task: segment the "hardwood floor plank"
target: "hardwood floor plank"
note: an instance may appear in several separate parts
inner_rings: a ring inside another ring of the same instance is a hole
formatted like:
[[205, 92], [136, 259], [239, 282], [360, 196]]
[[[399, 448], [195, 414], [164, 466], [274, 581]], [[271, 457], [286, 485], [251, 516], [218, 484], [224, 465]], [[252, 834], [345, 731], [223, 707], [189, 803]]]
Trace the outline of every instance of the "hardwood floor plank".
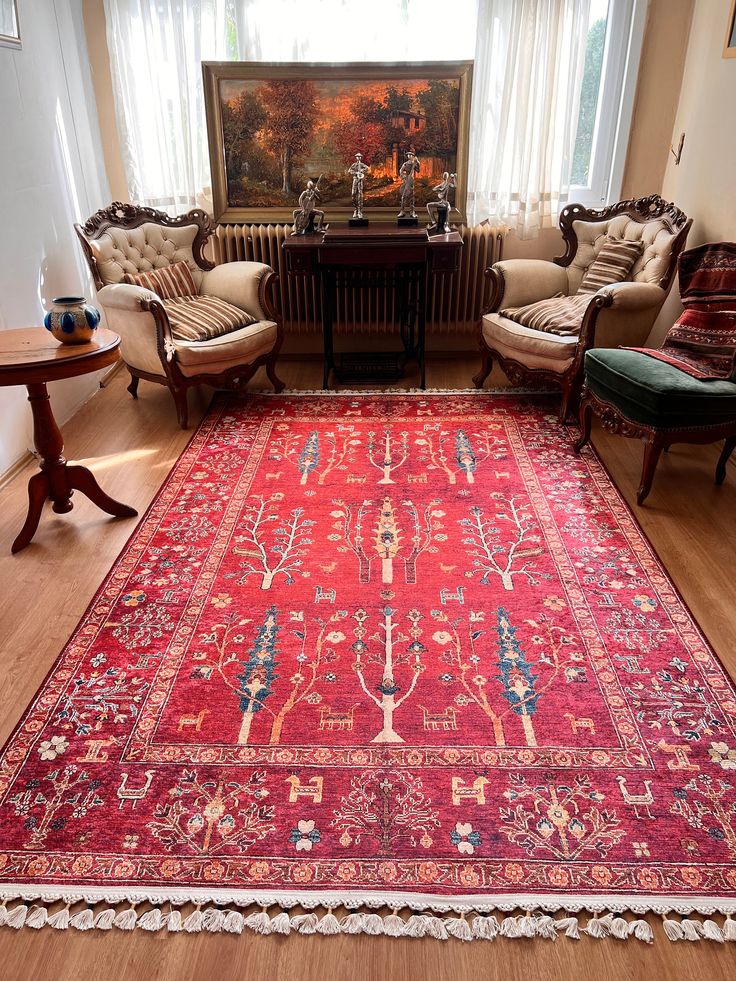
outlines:
[[[498, 981], [521, 977], [558, 981], [595, 977], [597, 981], [667, 978], [722, 981], [736, 977], [736, 944], [669, 943], [651, 917], [658, 938], [651, 948], [635, 941], [501, 940], [492, 944], [358, 937], [257, 937], [250, 935], [153, 935], [145, 933], [0, 930], [0, 977], [9, 981], [140, 981], [146, 979], [189, 981], [244, 979], [376, 979]], [[73, 512], [58, 517], [46, 507], [36, 536], [26, 551], [11, 557], [9, 547], [26, 515], [26, 482], [37, 466], [34, 460], [19, 470], [0, 492], [0, 579], [3, 601], [0, 616], [0, 742], [6, 739], [75, 627], [108, 570], [136, 526], [136, 520], [110, 520], [81, 495], [75, 495]], [[635, 515], [732, 677], [736, 676], [736, 578], [734, 574], [733, 537], [736, 514], [736, 466], [729, 465], [726, 483], [718, 489], [713, 480], [718, 448], [682, 446], [663, 456], [646, 507], [633, 507]], [[143, 513], [193, 433], [179, 431], [171, 398], [166, 389], [142, 381], [137, 402], [126, 393], [127, 373], [121, 372], [63, 428], [67, 457], [90, 467], [108, 493]], [[641, 444], [613, 436], [594, 428], [593, 443], [627, 501], [633, 505], [641, 467]], [[445, 357], [428, 360], [428, 388], [468, 388], [476, 366], [474, 359]], [[283, 360], [278, 371], [290, 389], [318, 389], [321, 383], [321, 364]], [[207, 393], [190, 393], [190, 419], [194, 427], [207, 407]], [[268, 387], [259, 373], [250, 388]], [[489, 385], [505, 383], [497, 368]], [[405, 387], [416, 385], [417, 377], [409, 377]]]

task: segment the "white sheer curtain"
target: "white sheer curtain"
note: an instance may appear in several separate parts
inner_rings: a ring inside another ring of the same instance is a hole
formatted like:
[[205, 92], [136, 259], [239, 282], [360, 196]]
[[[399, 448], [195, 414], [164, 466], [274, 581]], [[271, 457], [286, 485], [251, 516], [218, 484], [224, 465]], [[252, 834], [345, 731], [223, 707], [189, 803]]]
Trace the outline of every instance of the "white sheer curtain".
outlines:
[[567, 203], [579, 107], [589, 16], [590, 0], [479, 0], [470, 141], [468, 217], [471, 223], [487, 217], [516, 229], [521, 238], [533, 237], [541, 228], [554, 225], [561, 208]]
[[210, 174], [200, 63], [204, 60], [283, 61], [351, 61], [464, 60], [473, 58], [476, 0], [454, 0], [453, 29], [445, 31], [438, 19], [446, 10], [446, 0], [257, 0], [105, 0], [108, 43], [119, 133], [131, 200], [175, 212], [194, 206], [211, 207]]
[[118, 122], [131, 199], [176, 212], [195, 205], [211, 208], [209, 164], [200, 66], [202, 60], [291, 61], [422, 61], [475, 59], [471, 120], [468, 216], [471, 223], [487, 219], [503, 221], [526, 237], [553, 223], [566, 200], [576, 126], [590, 0], [451, 0], [364, 0], [105, 0], [108, 42]]

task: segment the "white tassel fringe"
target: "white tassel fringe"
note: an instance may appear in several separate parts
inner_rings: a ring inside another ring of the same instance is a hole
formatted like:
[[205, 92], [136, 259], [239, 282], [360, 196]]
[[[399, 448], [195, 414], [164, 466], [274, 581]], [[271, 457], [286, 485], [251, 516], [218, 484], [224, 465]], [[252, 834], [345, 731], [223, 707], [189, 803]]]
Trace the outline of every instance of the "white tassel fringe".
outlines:
[[[104, 907], [96, 912], [93, 905], [72, 912], [69, 903], [52, 913], [42, 900], [31, 902], [0, 901], [0, 927], [62, 930], [71, 928], [82, 931], [112, 929], [198, 933], [203, 932], [241, 934], [247, 929], [261, 935], [298, 933], [331, 936], [342, 934], [417, 938], [428, 937], [443, 941], [461, 941], [530, 938], [547, 939], [554, 942], [561, 935], [579, 941], [581, 932], [595, 939], [636, 940], [649, 944], [655, 939], [651, 924], [642, 918], [628, 920], [621, 912], [593, 912], [583, 927], [578, 915], [566, 912], [558, 916], [538, 910], [504, 914], [465, 912], [455, 915], [429, 911], [402, 913], [401, 909], [393, 908], [383, 915], [368, 910], [348, 912], [338, 919], [332, 907], [292, 914], [281, 908], [263, 906], [249, 914], [235, 908], [197, 905], [184, 917], [179, 909], [171, 906], [166, 914], [158, 905], [139, 913], [134, 903], [125, 908]], [[662, 915], [663, 933], [672, 942], [706, 940], [720, 944], [736, 942], [736, 920], [728, 913], [722, 924], [710, 917]]]

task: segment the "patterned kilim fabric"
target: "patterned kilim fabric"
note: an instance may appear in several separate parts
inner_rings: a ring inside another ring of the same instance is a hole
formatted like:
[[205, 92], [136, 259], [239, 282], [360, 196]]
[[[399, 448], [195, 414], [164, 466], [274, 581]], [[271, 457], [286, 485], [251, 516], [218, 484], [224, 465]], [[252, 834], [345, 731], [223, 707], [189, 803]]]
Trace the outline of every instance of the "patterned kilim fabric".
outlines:
[[179, 297], [168, 300], [163, 304], [169, 319], [173, 336], [177, 339], [187, 341], [202, 341], [209, 340], [250, 324], [256, 323], [256, 319], [241, 309], [218, 298], [210, 295], [201, 295], [193, 297]]
[[629, 241], [617, 239], [609, 239], [599, 252], [595, 260], [587, 270], [578, 289], [578, 294], [595, 293], [603, 287], [626, 280], [636, 261], [640, 257], [644, 244], [640, 241]]
[[661, 349], [630, 348], [671, 364], [699, 380], [736, 378], [736, 243], [711, 243], [682, 253], [679, 264], [679, 283], [684, 312], [668, 333]]
[[122, 280], [126, 283], [141, 286], [154, 292], [164, 301], [175, 297], [196, 296], [197, 292], [190, 270], [186, 262], [180, 261], [164, 267], [134, 274], [125, 274]]
[[591, 301], [590, 293], [567, 296], [562, 294], [519, 307], [502, 309], [501, 315], [524, 326], [537, 330], [562, 336], [577, 336], [581, 329], [583, 317]]
[[[179, 903], [197, 902], [185, 929], [376, 933], [476, 937], [550, 935], [575, 929], [580, 908], [606, 913], [586, 928], [592, 936], [651, 936], [639, 915], [646, 912], [736, 910], [736, 692], [603, 468], [589, 449], [580, 457], [544, 402], [483, 395], [304, 395], [222, 402], [211, 409], [0, 755], [0, 895], [29, 901], [2, 907], [5, 917], [41, 925], [54, 899], [68, 897], [80, 924], [182, 928]], [[369, 908], [415, 912], [379, 917]], [[707, 920], [721, 938], [732, 928]]]

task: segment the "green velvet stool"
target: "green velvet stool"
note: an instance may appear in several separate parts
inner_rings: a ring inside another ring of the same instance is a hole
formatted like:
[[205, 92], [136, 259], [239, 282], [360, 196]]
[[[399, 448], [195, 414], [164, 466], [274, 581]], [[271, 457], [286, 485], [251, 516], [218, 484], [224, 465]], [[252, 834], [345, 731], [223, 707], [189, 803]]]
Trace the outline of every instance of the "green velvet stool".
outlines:
[[662, 450], [675, 443], [705, 444], [725, 439], [725, 445], [717, 463], [715, 481], [720, 485], [725, 478], [727, 460], [736, 446], [736, 383], [723, 380], [700, 381], [671, 365], [636, 351], [598, 348], [589, 350], [584, 358], [585, 381], [581, 396], [580, 415], [581, 436], [575, 446], [576, 453], [589, 441], [593, 413], [599, 416], [606, 431], [643, 439], [645, 443], [642, 477], [636, 500], [641, 505], [650, 491], [656, 466]]

